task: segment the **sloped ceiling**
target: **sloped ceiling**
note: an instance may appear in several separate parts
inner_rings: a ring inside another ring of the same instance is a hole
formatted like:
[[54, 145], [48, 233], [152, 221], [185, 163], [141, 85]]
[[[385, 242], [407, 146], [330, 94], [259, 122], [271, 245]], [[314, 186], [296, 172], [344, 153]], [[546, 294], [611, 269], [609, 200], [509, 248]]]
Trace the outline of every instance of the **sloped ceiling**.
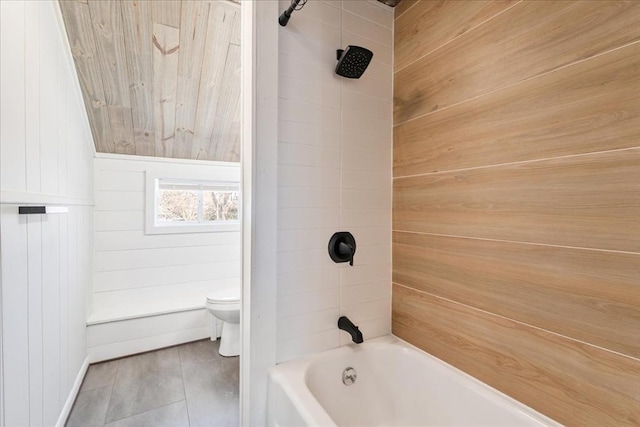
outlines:
[[240, 7], [234, 0], [176, 0], [60, 0], [60, 5], [75, 62], [97, 152], [177, 158], [239, 162], [240, 143]]

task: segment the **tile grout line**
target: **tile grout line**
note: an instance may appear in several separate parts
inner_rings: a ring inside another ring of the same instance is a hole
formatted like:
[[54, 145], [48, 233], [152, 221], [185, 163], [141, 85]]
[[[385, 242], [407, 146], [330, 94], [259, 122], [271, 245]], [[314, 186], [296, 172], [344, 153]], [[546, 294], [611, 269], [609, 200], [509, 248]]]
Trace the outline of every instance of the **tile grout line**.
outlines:
[[417, 5], [420, 1], [421, 0], [417, 0], [413, 5], [406, 9], [406, 10], [396, 17], [394, 15], [394, 22], [399, 19], [403, 16], [410, 10]]
[[181, 353], [179, 346], [178, 349], [178, 355], [180, 366], [181, 377], [182, 381], [184, 397], [186, 411], [187, 413], [187, 418], [188, 424], [190, 427], [191, 423], [189, 411], [189, 407], [187, 398], [185, 382], [184, 373], [184, 367], [182, 359], [182, 351]]
[[165, 408], [172, 405], [185, 401], [186, 403], [186, 399], [180, 399], [182, 400], [177, 400], [145, 411], [127, 416], [127, 417], [112, 421], [112, 422], [105, 424], [105, 427], [111, 424], [122, 421], [127, 420], [134, 417], [145, 414], [155, 411], [159, 409]]
[[407, 179], [432, 175], [462, 172], [509, 166], [514, 165], [522, 165], [540, 162], [568, 159], [587, 156], [598, 155], [628, 151], [640, 150], [640, 145], [638, 146], [621, 148], [583, 153], [570, 154], [568, 155], [554, 157], [533, 159], [506, 163], [502, 163], [464, 168], [422, 173], [409, 175], [398, 176], [394, 176], [393, 180]]
[[638, 44], [640, 40], [636, 40], [620, 46], [580, 59], [574, 61], [540, 73], [507, 85], [489, 91], [457, 102], [450, 105], [446, 105], [434, 111], [430, 111], [397, 123], [393, 123], [393, 127], [400, 126], [406, 123], [420, 119], [424, 117], [444, 111], [449, 109], [475, 100], [526, 82], [549, 75], [555, 72], [563, 70], [567, 68], [572, 67], [595, 58]]
[[508, 317], [479, 308], [460, 302], [421, 290], [393, 281], [391, 284], [402, 287], [411, 291], [431, 296], [435, 298], [449, 302], [453, 304], [469, 308], [469, 309], [483, 313], [493, 317], [500, 318], [509, 321], [546, 333], [577, 343], [599, 349], [603, 351], [640, 362], [640, 358], [629, 355], [610, 349], [598, 345], [565, 335]]
[[405, 66], [397, 70], [392, 71], [394, 75], [402, 71], [426, 57], [464, 36], [479, 27], [483, 25], [497, 17], [513, 8], [519, 4], [523, 3], [523, 0], [521, 0], [494, 15], [490, 17], [478, 24], [470, 28], [463, 33], [456, 36], [450, 40], [426, 53]]
[[[382, 28], [383, 29], [393, 31], [393, 28], [379, 23], [374, 21], [374, 20], [361, 16], [349, 10], [344, 10], [344, 12], [366, 21], [375, 25]], [[393, 14], [393, 11], [391, 11], [391, 14]]]
[[415, 231], [393, 229], [392, 233], [414, 234], [419, 235], [464, 239], [484, 241], [525, 245], [549, 247], [564, 249], [590, 251], [600, 252], [629, 255], [640, 255], [640, 252], [636, 252], [615, 250], [574, 246], [563, 245], [531, 242], [512, 240], [495, 239], [472, 236], [467, 236], [443, 234]]
[[113, 390], [115, 386], [116, 381], [120, 366], [120, 363], [116, 363], [116, 371], [114, 374], [113, 380], [112, 382], [108, 400], [107, 409], [105, 412], [103, 426], [106, 426], [107, 422], [106, 421], [109, 410], [111, 406], [111, 399], [113, 394]]

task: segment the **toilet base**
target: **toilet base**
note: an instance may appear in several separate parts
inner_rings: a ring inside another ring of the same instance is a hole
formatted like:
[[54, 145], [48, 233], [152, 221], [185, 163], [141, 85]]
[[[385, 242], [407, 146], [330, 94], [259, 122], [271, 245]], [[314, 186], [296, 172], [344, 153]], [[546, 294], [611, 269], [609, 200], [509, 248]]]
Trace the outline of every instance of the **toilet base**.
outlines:
[[226, 357], [237, 356], [240, 354], [240, 323], [232, 323], [224, 322], [221, 335], [219, 349], [219, 354]]

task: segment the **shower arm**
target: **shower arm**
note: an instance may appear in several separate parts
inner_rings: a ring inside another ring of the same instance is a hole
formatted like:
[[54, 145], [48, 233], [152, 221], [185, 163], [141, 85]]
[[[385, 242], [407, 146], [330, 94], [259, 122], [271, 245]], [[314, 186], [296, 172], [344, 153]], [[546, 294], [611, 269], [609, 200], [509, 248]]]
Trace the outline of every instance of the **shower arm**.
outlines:
[[306, 2], [306, 0], [296, 0], [292, 0], [291, 5], [280, 15], [279, 20], [279, 24], [282, 26], [286, 26], [292, 14], [296, 9], [301, 2], [303, 2], [303, 7]]

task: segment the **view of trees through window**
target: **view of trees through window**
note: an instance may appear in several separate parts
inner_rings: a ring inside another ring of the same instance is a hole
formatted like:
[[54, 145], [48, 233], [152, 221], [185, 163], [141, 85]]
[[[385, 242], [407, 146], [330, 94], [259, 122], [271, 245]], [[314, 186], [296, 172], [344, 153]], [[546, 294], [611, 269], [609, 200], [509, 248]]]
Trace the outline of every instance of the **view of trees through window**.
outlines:
[[204, 209], [203, 216], [204, 221], [217, 221], [238, 220], [238, 193], [231, 191], [205, 191], [203, 194]]
[[157, 222], [162, 223], [204, 223], [220, 221], [231, 221], [238, 220], [238, 191], [225, 190], [160, 188], [157, 194]]

